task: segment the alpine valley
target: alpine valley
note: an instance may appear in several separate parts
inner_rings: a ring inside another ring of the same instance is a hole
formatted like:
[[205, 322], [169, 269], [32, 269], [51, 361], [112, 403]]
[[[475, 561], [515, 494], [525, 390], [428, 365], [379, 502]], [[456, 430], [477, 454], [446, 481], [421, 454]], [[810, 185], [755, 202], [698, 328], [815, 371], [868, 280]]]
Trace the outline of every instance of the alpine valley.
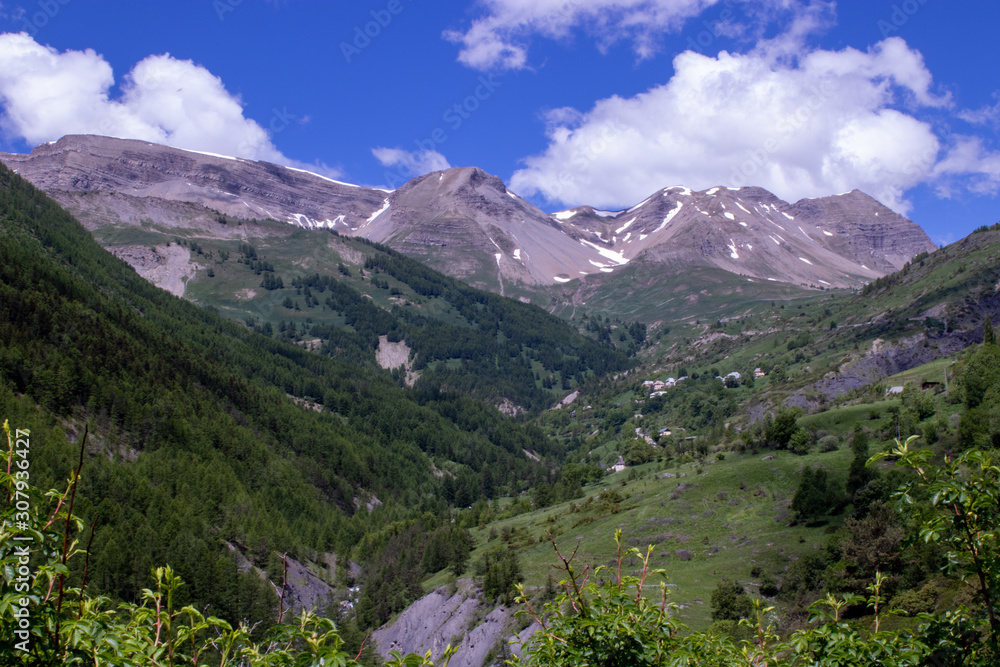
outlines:
[[[954, 478], [980, 480], [984, 536], [969, 558], [926, 480], [925, 470], [947, 470], [958, 454], [1000, 447], [1000, 356], [991, 324], [1000, 316], [1000, 226], [985, 227], [940, 250], [918, 226], [859, 190], [790, 203], [761, 188], [666, 186], [627, 210], [605, 211], [585, 205], [548, 214], [509, 190], [501, 179], [472, 166], [427, 173], [392, 191], [343, 183], [299, 169], [129, 140], [66, 135], [27, 154], [0, 154], [0, 413], [32, 437], [31, 484], [71, 489], [80, 522], [59, 527], [56, 559], [86, 545], [60, 572], [82, 619], [92, 594], [110, 604], [159, 605], [149, 571], [168, 563], [184, 581], [170, 604], [221, 618], [261, 642], [280, 621], [310, 608], [335, 622], [345, 655], [376, 666], [396, 650], [440, 660], [448, 643], [458, 648], [450, 665], [500, 665], [535, 637], [542, 646], [575, 619], [589, 618], [590, 634], [640, 632], [609, 611], [660, 602], [661, 591], [637, 583], [662, 567], [672, 603], [660, 640], [765, 649], [772, 640], [788, 640], [783, 659], [815, 644], [816, 599], [826, 598], [838, 616], [821, 630], [880, 642], [891, 631], [916, 646], [910, 665], [986, 665], [997, 637], [996, 475], [970, 458]], [[924, 468], [900, 445], [917, 434]], [[885, 605], [906, 613], [884, 617]]]

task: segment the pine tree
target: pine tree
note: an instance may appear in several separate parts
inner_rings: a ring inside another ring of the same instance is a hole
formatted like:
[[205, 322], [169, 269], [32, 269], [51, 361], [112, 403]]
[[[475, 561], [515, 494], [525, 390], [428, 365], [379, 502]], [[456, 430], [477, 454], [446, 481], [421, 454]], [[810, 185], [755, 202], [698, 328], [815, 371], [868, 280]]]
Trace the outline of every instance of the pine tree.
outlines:
[[991, 319], [987, 314], [984, 324], [984, 345], [991, 345], [995, 346], [997, 344], [995, 334], [992, 326]]
[[807, 523], [817, 522], [831, 512], [837, 504], [837, 492], [835, 484], [831, 483], [825, 470], [821, 468], [805, 468], [798, 488], [793, 498], [791, 507], [796, 515], [796, 521]]
[[872, 478], [873, 472], [866, 464], [870, 455], [869, 450], [869, 441], [860, 424], [855, 424], [852, 442], [852, 448], [854, 457], [850, 465], [847, 482], [847, 492], [852, 496], [859, 490], [864, 488]]

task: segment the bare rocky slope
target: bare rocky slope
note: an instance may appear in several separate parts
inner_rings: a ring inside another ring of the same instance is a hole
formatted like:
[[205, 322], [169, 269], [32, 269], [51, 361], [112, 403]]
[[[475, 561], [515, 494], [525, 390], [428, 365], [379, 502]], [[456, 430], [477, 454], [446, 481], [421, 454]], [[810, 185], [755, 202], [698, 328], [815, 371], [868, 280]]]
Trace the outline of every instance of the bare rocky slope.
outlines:
[[517, 632], [517, 623], [512, 609], [504, 606], [494, 607], [485, 604], [469, 579], [460, 579], [454, 590], [442, 587], [422, 597], [405, 610], [396, 620], [373, 633], [373, 638], [381, 655], [388, 657], [391, 651], [423, 654], [430, 650], [434, 659], [439, 659], [449, 644], [458, 647], [449, 664], [453, 667], [486, 667], [498, 663], [503, 651], [519, 654], [522, 642], [527, 641], [539, 628], [535, 623]]
[[387, 192], [338, 182], [315, 174], [262, 162], [183, 150], [139, 141], [87, 135], [69, 135], [56, 142], [39, 146], [28, 155], [0, 154], [0, 161], [46, 192], [89, 193], [120, 196], [111, 211], [158, 206], [158, 201], [194, 203], [239, 218], [270, 218], [309, 227], [349, 230], [362, 224], [375, 212], [383, 207]]
[[918, 226], [859, 191], [789, 204], [764, 189], [755, 187], [733, 188], [717, 187], [699, 192], [677, 186], [659, 191], [635, 207], [619, 212], [604, 212], [585, 207], [553, 214], [572, 235], [618, 253], [627, 261], [635, 259], [677, 267], [694, 265], [713, 266], [749, 278], [818, 286], [848, 287], [899, 269], [914, 255], [937, 248]]
[[604, 261], [599, 248], [576, 242], [565, 234], [552, 218], [508, 190], [500, 179], [477, 168], [462, 168], [432, 173], [412, 180], [390, 195], [387, 210], [354, 232], [420, 259], [432, 267], [479, 286], [486, 286], [503, 293], [505, 282], [518, 282], [531, 285], [548, 285], [596, 272], [596, 265]]
[[562, 284], [587, 276], [591, 283], [631, 262], [652, 264], [675, 276], [693, 267], [718, 268], [745, 279], [818, 287], [853, 287], [897, 269], [916, 254], [936, 248], [918, 226], [859, 191], [791, 204], [760, 188], [713, 188], [698, 192], [679, 186], [663, 189], [629, 210], [610, 212], [581, 207], [549, 215], [508, 190], [500, 179], [475, 168], [452, 169], [420, 176], [392, 192], [346, 184], [303, 171], [266, 163], [183, 150], [138, 141], [92, 136], [69, 136], [34, 149], [29, 155], [0, 154], [0, 160], [54, 197], [92, 229], [107, 225], [134, 225], [142, 221], [168, 227], [207, 227], [217, 212], [242, 219], [269, 218], [312, 229], [329, 229], [382, 242], [470, 284], [504, 294]]

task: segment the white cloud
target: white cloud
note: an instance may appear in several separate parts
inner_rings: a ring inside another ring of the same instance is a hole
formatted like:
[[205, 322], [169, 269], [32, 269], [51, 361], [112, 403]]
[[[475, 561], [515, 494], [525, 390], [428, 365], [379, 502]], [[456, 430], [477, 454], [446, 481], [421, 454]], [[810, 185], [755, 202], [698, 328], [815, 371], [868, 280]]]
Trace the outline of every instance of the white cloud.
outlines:
[[[1000, 101], [996, 104], [991, 106], [986, 106], [976, 110], [964, 110], [958, 113], [958, 117], [973, 125], [977, 125], [990, 126], [996, 129], [1000, 129]], [[995, 95], [995, 97], [1000, 97], [1000, 95]]]
[[444, 155], [434, 150], [415, 151], [411, 152], [400, 148], [392, 148], [379, 147], [372, 149], [372, 153], [383, 166], [397, 169], [402, 176], [408, 179], [423, 175], [431, 172], [444, 170], [452, 168]]
[[[179, 60], [167, 55], [149, 56], [138, 63], [124, 78], [119, 96], [113, 97], [111, 91], [115, 80], [111, 65], [93, 50], [60, 52], [50, 47], [40, 45], [25, 33], [0, 35], [0, 128], [6, 134], [34, 144], [57, 139], [68, 134], [94, 134], [142, 140], [184, 148], [300, 166], [301, 164], [284, 156], [273, 144], [267, 131], [253, 120], [245, 117], [239, 98], [227, 91], [222, 81], [206, 69], [188, 60]], [[321, 168], [329, 175], [336, 175], [333, 169]]]
[[686, 51], [674, 59], [674, 75], [669, 82], [631, 98], [613, 97], [598, 101], [589, 112], [560, 109], [547, 115], [549, 144], [544, 151], [525, 160], [526, 167], [513, 174], [512, 188], [525, 195], [541, 195], [553, 202], [614, 208], [629, 205], [668, 185], [683, 184], [699, 189], [720, 185], [761, 185], [789, 201], [860, 188], [901, 212], [908, 209], [904, 191], [931, 178], [941, 145], [930, 124], [897, 109], [949, 106], [950, 100], [932, 95], [932, 79], [920, 55], [899, 38], [889, 38], [865, 52], [850, 48], [838, 51], [800, 49], [801, 56], [790, 57], [791, 41], [786, 33], [744, 54], [721, 53], [713, 58]]
[[938, 194], [946, 198], [952, 196], [954, 190], [958, 188], [956, 181], [976, 194], [993, 195], [1000, 193], [1000, 152], [990, 151], [979, 137], [958, 136], [943, 158], [934, 168], [935, 176], [939, 178], [936, 184]]
[[[444, 35], [448, 40], [461, 45], [459, 62], [477, 69], [521, 69], [527, 67], [527, 51], [530, 38], [534, 33], [553, 39], [564, 39], [577, 27], [583, 28], [597, 40], [599, 48], [604, 49], [619, 41], [631, 41], [638, 58], [648, 58], [657, 51], [661, 34], [678, 31], [687, 20], [698, 15], [721, 0], [484, 0], [486, 15], [474, 21], [466, 31], [447, 31]], [[774, 0], [786, 4], [788, 0]]]

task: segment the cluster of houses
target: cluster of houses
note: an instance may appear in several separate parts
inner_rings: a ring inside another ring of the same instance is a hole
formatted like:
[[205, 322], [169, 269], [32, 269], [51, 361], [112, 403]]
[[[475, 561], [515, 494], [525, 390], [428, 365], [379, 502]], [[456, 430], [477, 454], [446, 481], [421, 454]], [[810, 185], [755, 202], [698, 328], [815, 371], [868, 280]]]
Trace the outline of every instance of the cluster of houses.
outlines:
[[[723, 376], [717, 376], [716, 380], [717, 379], [725, 383], [728, 378], [732, 378], [738, 381], [742, 379], [741, 373], [735, 371]], [[758, 379], [766, 377], [766, 373], [759, 367], [754, 369], [753, 374], [754, 379]]]
[[[670, 389], [689, 377], [683, 376], [679, 378], [668, 377], [664, 380], [647, 380], [642, 383], [644, 388], [651, 391], [649, 398], [663, 395]], [[623, 458], [619, 457], [615, 463], [606, 469], [608, 473], [624, 471], [628, 467], [625, 463]], [[650, 444], [655, 446], [657, 442], [640, 428], [635, 428], [636, 437], [646, 440]], [[677, 432], [681, 432], [685, 430], [679, 427], [675, 429], [667, 428], [659, 429], [658, 437], [670, 436]], [[727, 378], [732, 378], [738, 381], [743, 377], [739, 372], [734, 371], [725, 376], [716, 377], [721, 381], [726, 382]], [[767, 374], [757, 367], [753, 373], [755, 379], [764, 378]], [[684, 440], [694, 440], [698, 436], [686, 436]], [[633, 417], [640, 420], [643, 415], [637, 412]], [[637, 399], [637, 403], [644, 402]], [[588, 405], [586, 409], [591, 409]]]
[[653, 391], [649, 396], [651, 398], [665, 394], [667, 389], [673, 388], [678, 383], [689, 378], [687, 376], [683, 376], [679, 378], [670, 377], [665, 380], [648, 380], [643, 382], [644, 387]]
[[[688, 376], [683, 376], [679, 378], [670, 377], [664, 380], [648, 380], [643, 382], [643, 387], [651, 391], [649, 397], [651, 398], [665, 394], [667, 390], [676, 386], [676, 384], [684, 380], [688, 379]], [[724, 376], [719, 376], [716, 378], [725, 383], [728, 378], [732, 378], [737, 381], [741, 380], [742, 376], [739, 372], [734, 371]], [[765, 377], [766, 373], [759, 367], [754, 370], [753, 375], [756, 380]]]

